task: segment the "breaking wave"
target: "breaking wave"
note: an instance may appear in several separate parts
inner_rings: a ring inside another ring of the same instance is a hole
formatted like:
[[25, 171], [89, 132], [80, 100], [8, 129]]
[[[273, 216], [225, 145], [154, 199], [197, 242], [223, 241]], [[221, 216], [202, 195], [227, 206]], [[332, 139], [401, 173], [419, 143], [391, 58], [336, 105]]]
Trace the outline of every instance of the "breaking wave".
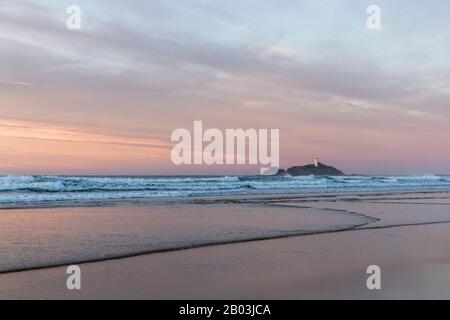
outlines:
[[385, 191], [450, 190], [450, 176], [427, 175], [417, 176], [365, 176], [361, 175], [343, 176], [210, 176], [158, 176], [136, 177], [38, 176], [0, 176], [0, 204], [44, 202], [53, 201], [79, 201], [112, 200], [143, 198], [188, 197], [201, 196], [279, 194], [308, 193], [374, 192]]

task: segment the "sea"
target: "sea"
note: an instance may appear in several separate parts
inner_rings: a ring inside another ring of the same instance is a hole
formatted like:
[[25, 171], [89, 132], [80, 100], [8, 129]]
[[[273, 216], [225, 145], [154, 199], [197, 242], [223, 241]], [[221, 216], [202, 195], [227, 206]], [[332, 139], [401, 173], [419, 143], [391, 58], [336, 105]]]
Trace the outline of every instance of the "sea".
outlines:
[[[379, 221], [366, 212], [375, 205], [387, 218], [401, 215], [401, 223], [436, 222], [449, 220], [448, 200], [450, 188], [450, 176], [428, 174], [412, 176], [271, 176], [84, 176], [0, 176], [0, 274], [11, 272], [127, 257], [135, 255], [187, 249], [212, 245], [235, 243], [349, 230], [372, 224]], [[387, 203], [339, 202], [336, 197], [347, 198], [351, 195], [368, 194], [375, 199], [372, 193], [395, 197], [406, 192], [413, 192], [407, 197], [421, 197], [416, 200], [407, 200], [418, 204], [392, 204]], [[290, 195], [294, 197], [260, 197], [248, 200], [247, 195]], [[296, 194], [313, 195], [313, 202], [306, 202]], [[336, 207], [336, 205], [358, 206], [352, 209]], [[435, 204], [422, 205], [422, 201], [434, 201]], [[420, 212], [418, 216], [409, 217], [413, 212]], [[225, 196], [210, 199], [206, 196]]]
[[240, 195], [262, 195], [347, 193], [362, 192], [366, 193], [375, 192], [441, 191], [450, 189], [450, 176], [426, 174], [424, 175], [398, 176], [372, 176], [358, 175], [336, 176], [208, 176], [0, 176], [0, 205], [7, 205], [57, 202], [62, 201], [93, 201], [183, 197], [221, 196]]

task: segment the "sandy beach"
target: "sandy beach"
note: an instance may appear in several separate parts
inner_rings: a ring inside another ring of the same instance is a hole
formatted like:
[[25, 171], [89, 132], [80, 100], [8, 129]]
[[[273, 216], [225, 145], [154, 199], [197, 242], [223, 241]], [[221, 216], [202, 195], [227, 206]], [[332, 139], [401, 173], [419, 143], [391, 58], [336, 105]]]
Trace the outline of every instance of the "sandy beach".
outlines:
[[[197, 215], [203, 211], [215, 219], [203, 222], [206, 229], [216, 224], [221, 210], [236, 211], [249, 210], [248, 217], [233, 223], [253, 225], [258, 220], [260, 228], [250, 232], [251, 236], [237, 241], [222, 235], [221, 244], [199, 242], [197, 247], [110, 260], [79, 264], [82, 271], [82, 290], [70, 292], [66, 287], [66, 266], [0, 274], [0, 299], [7, 299], [446, 299], [450, 298], [450, 195], [446, 193], [393, 194], [391, 195], [338, 196], [333, 198], [275, 197], [257, 198], [258, 205], [248, 205], [249, 199], [242, 199], [245, 204], [217, 204], [180, 205], [181, 209], [193, 213], [192, 219], [205, 219], [205, 215]], [[369, 265], [377, 265], [381, 268], [382, 290], [368, 290], [366, 286], [366, 270]], [[303, 230], [291, 229], [289, 234], [266, 233], [273, 220], [281, 230], [297, 219], [302, 219]], [[164, 210], [160, 206], [121, 206], [127, 213], [144, 211]], [[8, 212], [9, 220], [25, 214], [32, 214], [37, 209], [29, 209], [28, 212]], [[115, 211], [118, 207], [86, 208], [86, 210]], [[214, 239], [233, 219], [221, 222]], [[80, 212], [81, 208], [70, 208], [71, 213]], [[35, 215], [36, 223], [45, 215]], [[52, 221], [51, 214], [44, 221]], [[264, 216], [265, 209], [270, 216]]]

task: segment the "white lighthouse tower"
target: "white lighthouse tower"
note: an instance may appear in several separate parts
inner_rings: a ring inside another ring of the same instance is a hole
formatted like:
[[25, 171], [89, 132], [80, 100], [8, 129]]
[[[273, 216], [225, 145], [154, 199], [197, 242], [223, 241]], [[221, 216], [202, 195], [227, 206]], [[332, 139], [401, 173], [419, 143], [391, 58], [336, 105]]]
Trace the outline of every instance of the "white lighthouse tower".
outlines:
[[319, 159], [316, 157], [314, 160], [314, 165], [316, 168], [319, 167]]

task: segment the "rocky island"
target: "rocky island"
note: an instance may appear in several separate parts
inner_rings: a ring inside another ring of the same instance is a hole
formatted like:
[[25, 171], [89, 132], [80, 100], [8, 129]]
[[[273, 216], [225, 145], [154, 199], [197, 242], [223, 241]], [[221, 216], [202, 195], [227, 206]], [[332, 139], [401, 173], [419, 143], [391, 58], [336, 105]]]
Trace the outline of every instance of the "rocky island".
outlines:
[[342, 171], [332, 166], [329, 166], [321, 163], [316, 160], [314, 164], [309, 164], [302, 166], [295, 166], [290, 168], [286, 170], [280, 168], [276, 175], [284, 175], [288, 174], [292, 176], [301, 176], [310, 175], [325, 176], [323, 175], [331, 176], [335, 176], [346, 175]]

